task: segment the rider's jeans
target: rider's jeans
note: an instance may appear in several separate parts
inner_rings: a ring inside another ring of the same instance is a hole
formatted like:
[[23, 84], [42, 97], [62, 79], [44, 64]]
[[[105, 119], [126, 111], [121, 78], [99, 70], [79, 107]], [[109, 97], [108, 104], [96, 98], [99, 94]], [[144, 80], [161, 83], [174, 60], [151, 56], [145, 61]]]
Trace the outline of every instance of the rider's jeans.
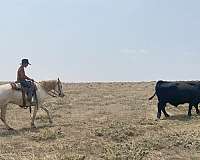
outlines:
[[22, 81], [20, 81], [21, 86], [24, 88], [27, 94], [29, 100], [31, 100], [33, 93], [33, 82], [32, 81], [24, 80]]

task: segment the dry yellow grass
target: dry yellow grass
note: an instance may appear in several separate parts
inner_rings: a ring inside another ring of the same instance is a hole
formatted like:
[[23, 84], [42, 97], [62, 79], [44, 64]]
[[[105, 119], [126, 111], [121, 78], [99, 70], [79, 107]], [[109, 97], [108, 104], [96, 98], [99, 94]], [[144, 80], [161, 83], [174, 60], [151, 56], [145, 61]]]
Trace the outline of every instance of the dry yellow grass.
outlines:
[[47, 104], [53, 118], [53, 124], [49, 126], [48, 120], [44, 112], [40, 110], [36, 122], [37, 129], [30, 129], [30, 119], [28, 110], [24, 110], [16, 106], [10, 105], [7, 114], [8, 123], [17, 131], [7, 131], [0, 122], [0, 160], [105, 160], [117, 160], [146, 159], [150, 160], [183, 159], [200, 159], [200, 117], [193, 112], [192, 120], [187, 119], [187, 105], [176, 108], [168, 106], [167, 110], [170, 114], [172, 118], [155, 121], [156, 114], [157, 110], [156, 105], [157, 101], [156, 98], [150, 102], [147, 100], [154, 92], [155, 82], [142, 82], [138, 83], [93, 83], [65, 84], [64, 88], [66, 96], [62, 99], [54, 99], [50, 98]]

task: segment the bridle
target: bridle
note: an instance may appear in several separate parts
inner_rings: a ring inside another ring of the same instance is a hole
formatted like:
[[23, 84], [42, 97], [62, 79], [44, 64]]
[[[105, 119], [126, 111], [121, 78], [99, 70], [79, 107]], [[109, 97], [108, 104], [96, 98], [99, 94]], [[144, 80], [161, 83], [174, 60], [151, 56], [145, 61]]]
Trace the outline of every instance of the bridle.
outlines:
[[[46, 93], [52, 97], [60, 97], [62, 95], [62, 91], [61, 87], [59, 83], [61, 82], [59, 81], [56, 82], [58, 88], [58, 92], [56, 89], [54, 89], [47, 92], [46, 90]], [[42, 87], [45, 88], [42, 84], [36, 81], [33, 81], [38, 84]]]
[[62, 90], [60, 85], [60, 81], [57, 81], [57, 83], [58, 91], [54, 89], [52, 89], [54, 90], [49, 92], [52, 94], [54, 94], [50, 96], [55, 97], [60, 97], [62, 94]]

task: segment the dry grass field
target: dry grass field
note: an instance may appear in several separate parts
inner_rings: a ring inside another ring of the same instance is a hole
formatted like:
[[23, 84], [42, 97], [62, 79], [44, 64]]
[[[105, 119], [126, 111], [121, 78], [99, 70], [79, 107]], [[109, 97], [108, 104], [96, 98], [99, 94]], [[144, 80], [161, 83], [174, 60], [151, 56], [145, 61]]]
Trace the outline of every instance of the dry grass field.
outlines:
[[194, 109], [192, 119], [187, 118], [188, 105], [183, 105], [176, 108], [168, 105], [166, 110], [170, 113], [171, 117], [167, 119], [162, 116], [161, 121], [155, 121], [157, 110], [157, 99], [155, 98], [150, 103], [147, 99], [154, 93], [155, 82], [121, 83], [91, 83], [65, 84], [64, 89], [66, 96], [62, 99], [49, 98], [46, 104], [53, 118], [53, 124], [49, 124], [46, 114], [40, 110], [36, 120], [37, 129], [30, 129], [30, 118], [29, 109], [25, 110], [10, 104], [7, 113], [7, 121], [16, 131], [10, 131], [6, 130], [2, 122], [0, 122], [0, 160], [130, 160], [134, 159], [139, 160], [179, 160], [200, 159], [200, 116], [196, 115]]

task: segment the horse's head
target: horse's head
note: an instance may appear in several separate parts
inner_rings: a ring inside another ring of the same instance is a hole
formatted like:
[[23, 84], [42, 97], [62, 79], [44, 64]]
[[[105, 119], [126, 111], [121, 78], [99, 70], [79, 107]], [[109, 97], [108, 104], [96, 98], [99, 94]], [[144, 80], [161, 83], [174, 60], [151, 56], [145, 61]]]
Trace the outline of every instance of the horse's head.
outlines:
[[63, 91], [62, 83], [58, 77], [56, 88], [55, 86], [55, 91], [57, 92], [59, 97], [64, 97], [65, 95]]
[[59, 80], [54, 80], [44, 81], [40, 82], [40, 84], [44, 90], [53, 96], [65, 97], [63, 96], [65, 96], [63, 90], [62, 84], [59, 78], [57, 79]]

